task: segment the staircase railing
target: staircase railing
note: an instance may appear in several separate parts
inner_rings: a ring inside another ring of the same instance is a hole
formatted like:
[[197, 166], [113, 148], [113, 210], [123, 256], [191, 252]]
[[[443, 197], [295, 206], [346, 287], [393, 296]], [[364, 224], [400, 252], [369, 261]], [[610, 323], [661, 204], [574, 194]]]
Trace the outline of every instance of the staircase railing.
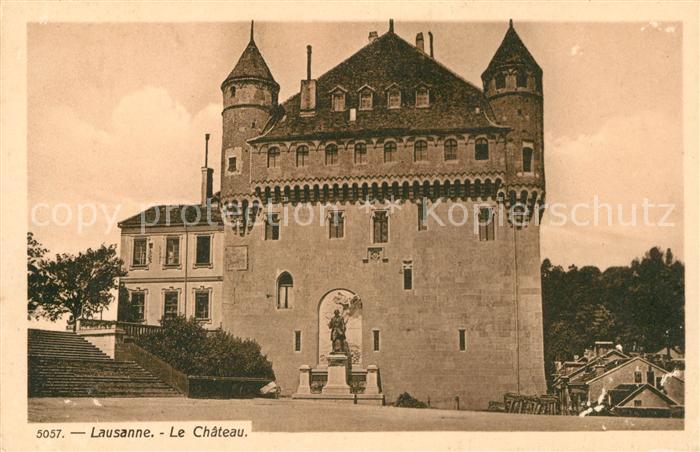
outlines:
[[[79, 331], [92, 330], [113, 329], [117, 328], [123, 330], [128, 337], [140, 337], [161, 329], [161, 326], [155, 325], [149, 325], [140, 323], [126, 322], [109, 320], [87, 319], [79, 319], [77, 329]], [[72, 330], [72, 325], [66, 328]]]

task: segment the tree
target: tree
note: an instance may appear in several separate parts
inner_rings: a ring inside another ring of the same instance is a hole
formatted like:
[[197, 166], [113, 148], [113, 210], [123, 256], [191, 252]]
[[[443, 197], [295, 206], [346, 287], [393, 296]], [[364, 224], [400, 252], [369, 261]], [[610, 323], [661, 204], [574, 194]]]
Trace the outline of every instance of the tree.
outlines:
[[684, 265], [676, 260], [670, 250], [663, 252], [657, 248], [652, 248], [640, 259], [633, 260], [629, 266], [611, 267], [602, 272], [597, 267], [581, 267], [571, 266], [565, 270], [560, 266], [554, 266], [548, 258], [544, 260], [541, 267], [543, 310], [544, 348], [547, 377], [554, 371], [554, 362], [570, 359], [576, 354], [580, 354], [596, 340], [611, 340], [629, 350], [654, 352], [665, 346], [684, 346]]
[[112, 292], [118, 288], [118, 278], [125, 275], [122, 267], [123, 263], [116, 255], [116, 245], [102, 246], [97, 249], [89, 249], [76, 255], [64, 253], [57, 254], [54, 260], [41, 259], [42, 285], [38, 299], [38, 310], [34, 310], [38, 315], [54, 321], [68, 312], [71, 316], [70, 322], [80, 318], [90, 318], [96, 313], [101, 311], [113, 301], [114, 297]]
[[180, 371], [190, 375], [213, 376], [258, 377], [274, 379], [275, 377], [271, 362], [262, 354], [260, 346], [254, 340], [237, 338], [227, 332], [219, 330], [207, 332], [197, 320], [192, 317], [177, 316], [171, 319], [162, 319], [160, 328], [136, 339], [137, 344], [165, 361]]
[[47, 251], [34, 237], [33, 232], [27, 232], [27, 257], [28, 307], [28, 317], [31, 318], [37, 316], [37, 309], [43, 302], [47, 278], [42, 268], [42, 261]]

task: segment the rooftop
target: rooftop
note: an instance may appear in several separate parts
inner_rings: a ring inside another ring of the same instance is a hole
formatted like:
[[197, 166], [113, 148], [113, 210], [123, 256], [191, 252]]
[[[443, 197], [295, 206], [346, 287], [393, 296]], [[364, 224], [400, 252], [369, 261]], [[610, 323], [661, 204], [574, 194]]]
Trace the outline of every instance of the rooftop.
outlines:
[[[289, 139], [335, 137], [381, 134], [391, 134], [398, 135], [406, 131], [459, 130], [505, 128], [495, 123], [490, 107], [481, 90], [390, 30], [364, 47], [317, 79], [317, 104], [314, 116], [300, 115], [300, 93], [296, 94], [281, 105], [261, 136], [251, 140], [252, 143]], [[346, 91], [346, 111], [335, 112], [331, 108], [331, 92], [337, 89]], [[397, 109], [388, 109], [386, 100], [388, 88], [396, 86], [401, 90], [401, 107]], [[422, 85], [429, 89], [429, 108], [416, 107], [415, 94], [416, 88]], [[360, 89], [371, 89], [373, 93], [373, 104], [370, 110], [359, 110], [359, 93]], [[348, 108], [357, 108], [356, 120], [351, 122]]]

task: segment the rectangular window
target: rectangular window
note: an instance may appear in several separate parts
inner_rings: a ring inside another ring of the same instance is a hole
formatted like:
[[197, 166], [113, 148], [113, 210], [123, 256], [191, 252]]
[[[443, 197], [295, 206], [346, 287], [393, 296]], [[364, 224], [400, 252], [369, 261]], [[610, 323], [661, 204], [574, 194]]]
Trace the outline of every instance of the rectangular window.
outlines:
[[403, 263], [402, 271], [403, 273], [403, 290], [412, 290], [413, 285], [412, 262], [408, 261]]
[[166, 291], [164, 295], [164, 306], [163, 317], [167, 320], [176, 318], [178, 314], [178, 304], [179, 292], [175, 291]]
[[230, 172], [236, 172], [237, 170], [237, 161], [236, 157], [229, 157], [228, 160], [228, 164], [227, 171]]
[[459, 331], [459, 350], [462, 351], [466, 351], [466, 333], [465, 329], [461, 328], [457, 331]]
[[478, 222], [479, 240], [482, 241], [491, 241], [495, 239], [495, 232], [494, 215], [492, 207], [481, 207], [479, 210]]
[[368, 90], [363, 92], [360, 95], [360, 102], [359, 109], [362, 110], [371, 110], [372, 108], [372, 92]]
[[652, 385], [652, 387], [655, 383], [655, 372], [652, 370], [648, 370], [646, 374], [646, 380], [647, 384]]
[[378, 330], [373, 330], [373, 351], [377, 352], [380, 351], [380, 331]]
[[166, 237], [166, 248], [165, 265], [170, 266], [174, 266], [179, 265], [180, 261], [179, 256], [180, 237]]
[[634, 400], [634, 406], [637, 407], [641, 407], [642, 405], [642, 400]]
[[301, 331], [297, 330], [295, 330], [294, 347], [294, 351], [296, 352], [300, 352], [301, 350]]
[[639, 384], [643, 383], [642, 382], [642, 372], [638, 371], [635, 371], [634, 374], [634, 383]]
[[399, 90], [397, 89], [393, 89], [389, 91], [388, 98], [388, 108], [391, 109], [396, 109], [400, 108], [401, 104], [401, 94]]
[[265, 224], [265, 240], [279, 240], [279, 230], [280, 226], [279, 221], [279, 214], [273, 213], [268, 215]]
[[330, 214], [329, 220], [329, 235], [330, 239], [338, 239], [344, 237], [344, 212], [335, 211]]
[[196, 258], [195, 265], [207, 265], [211, 264], [211, 236], [207, 235], [201, 235], [196, 237]]
[[339, 112], [345, 110], [345, 94], [342, 92], [337, 92], [332, 95], [332, 101], [333, 111]]
[[388, 243], [388, 216], [386, 211], [375, 211], [373, 217], [373, 243]]
[[417, 205], [418, 225], [418, 231], [423, 231], [427, 230], [427, 207], [424, 202], [420, 201]]
[[210, 320], [210, 292], [207, 290], [195, 291], [195, 318], [198, 320]]
[[533, 149], [529, 147], [522, 148], [522, 160], [523, 158], [522, 167], [522, 171], [525, 173], [532, 173], [532, 165]]
[[138, 238], [134, 238], [133, 245], [133, 250], [132, 265], [135, 267], [141, 267], [146, 266], [147, 260], [147, 239], [144, 237], [140, 237]]
[[143, 322], [145, 319], [145, 291], [132, 291], [131, 294], [131, 316], [130, 320], [136, 322]]
[[429, 92], [427, 88], [419, 88], [416, 92], [416, 106], [420, 108], [421, 107], [428, 107], [429, 105]]

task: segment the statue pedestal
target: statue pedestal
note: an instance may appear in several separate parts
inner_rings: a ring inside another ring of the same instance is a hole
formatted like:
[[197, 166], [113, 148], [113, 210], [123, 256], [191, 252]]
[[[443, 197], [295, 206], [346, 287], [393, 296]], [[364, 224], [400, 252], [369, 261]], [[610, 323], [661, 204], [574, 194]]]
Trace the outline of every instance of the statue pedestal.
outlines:
[[332, 353], [328, 357], [328, 377], [326, 385], [322, 389], [322, 394], [335, 395], [350, 395], [350, 388], [347, 382], [348, 368], [348, 357], [346, 354]]

